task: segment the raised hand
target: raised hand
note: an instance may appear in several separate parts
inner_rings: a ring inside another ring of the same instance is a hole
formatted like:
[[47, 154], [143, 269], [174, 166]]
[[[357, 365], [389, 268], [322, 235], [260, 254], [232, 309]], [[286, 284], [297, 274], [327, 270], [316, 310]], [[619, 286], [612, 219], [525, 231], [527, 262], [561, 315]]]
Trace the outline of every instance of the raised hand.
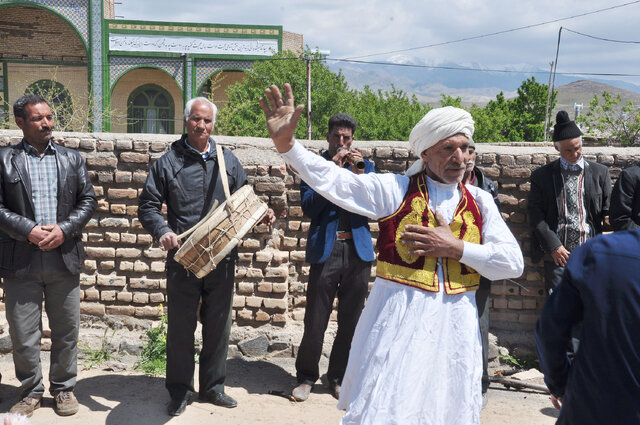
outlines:
[[294, 100], [291, 87], [289, 83], [284, 83], [284, 90], [285, 96], [284, 101], [278, 86], [272, 85], [265, 90], [265, 98], [260, 98], [260, 105], [265, 115], [269, 134], [273, 141], [277, 151], [281, 153], [289, 151], [293, 146], [295, 141], [294, 136], [295, 130], [305, 105], [294, 106]]

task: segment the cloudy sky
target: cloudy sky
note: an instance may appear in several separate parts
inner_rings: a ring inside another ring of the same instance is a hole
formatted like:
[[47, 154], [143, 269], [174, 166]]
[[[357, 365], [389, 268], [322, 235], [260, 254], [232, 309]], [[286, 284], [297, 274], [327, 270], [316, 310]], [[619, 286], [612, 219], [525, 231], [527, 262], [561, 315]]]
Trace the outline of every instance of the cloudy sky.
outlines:
[[[237, 0], [230, 2], [195, 0], [180, 2], [173, 0], [119, 0], [123, 3], [116, 6], [116, 14], [127, 19], [261, 25], [282, 25], [284, 30], [304, 34], [304, 45], [330, 51], [330, 59], [356, 59], [366, 61], [386, 61], [434, 66], [452, 64], [475, 68], [514, 70], [549, 70], [549, 64], [555, 57], [559, 28], [563, 27], [557, 73], [635, 74], [629, 77], [617, 76], [612, 78], [640, 85], [640, 0], [525, 1], [519, 0], [328, 0], [320, 1], [290, 0]], [[569, 30], [596, 37], [633, 43], [608, 42], [576, 34]], [[475, 37], [527, 26], [533, 27], [480, 38]], [[548, 75], [536, 74], [537, 80], [546, 82]], [[441, 43], [449, 43], [439, 46], [423, 47]], [[467, 38], [475, 38], [467, 41], [452, 42]], [[556, 20], [561, 20], [543, 25], [538, 24]], [[602, 76], [585, 78], [608, 78]]]

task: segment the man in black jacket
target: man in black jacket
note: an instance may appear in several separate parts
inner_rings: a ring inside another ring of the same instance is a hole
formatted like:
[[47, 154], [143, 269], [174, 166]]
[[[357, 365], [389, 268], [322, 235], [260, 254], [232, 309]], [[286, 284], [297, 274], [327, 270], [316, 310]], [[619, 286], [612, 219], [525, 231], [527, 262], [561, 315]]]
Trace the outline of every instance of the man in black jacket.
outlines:
[[606, 166], [584, 159], [582, 155], [582, 134], [575, 122], [570, 120], [566, 111], [560, 111], [557, 115], [553, 135], [554, 144], [560, 155], [559, 159], [537, 169], [532, 174], [528, 208], [532, 237], [531, 256], [533, 263], [544, 259], [546, 289], [549, 294], [560, 282], [564, 268], [571, 252], [588, 239], [602, 232], [606, 216], [608, 215], [611, 191], [611, 181], [609, 172]]
[[54, 397], [56, 412], [61, 415], [72, 415], [78, 411], [78, 403], [73, 394], [77, 375], [77, 347], [80, 317], [80, 299], [79, 274], [83, 267], [84, 251], [81, 239], [82, 230], [96, 209], [97, 201], [82, 157], [75, 151], [54, 144], [52, 140], [53, 118], [50, 107], [42, 96], [26, 95], [16, 101], [13, 108], [16, 123], [23, 133], [23, 139], [20, 143], [0, 150], [0, 274], [4, 279], [5, 301], [13, 352], [16, 375], [21, 382], [20, 401], [11, 408], [10, 412], [29, 416], [39, 407], [44, 390], [40, 359], [41, 319], [43, 297], [51, 329], [51, 341], [50, 392]]
[[[247, 183], [247, 177], [241, 164], [232, 152], [223, 148], [226, 176], [220, 176], [215, 141], [210, 136], [214, 124], [217, 107], [207, 99], [200, 97], [187, 102], [184, 116], [187, 133], [171, 145], [171, 149], [153, 164], [140, 197], [138, 215], [143, 226], [167, 252], [167, 283], [168, 317], [166, 386], [171, 398], [168, 408], [168, 415], [179, 416], [191, 401], [194, 393], [193, 377], [195, 366], [194, 336], [199, 308], [202, 325], [203, 348], [200, 354], [199, 391], [200, 399], [225, 407], [236, 407], [236, 400], [223, 392], [226, 374], [226, 361], [231, 323], [231, 313], [237, 252], [235, 248], [204, 278], [196, 278], [173, 259], [181, 243], [177, 236], [197, 223], [208, 213], [216, 200], [220, 203], [226, 201], [221, 178], [227, 178], [230, 192], [234, 192]], [[167, 205], [167, 224], [162, 215], [162, 203]], [[271, 209], [266, 220], [271, 223], [275, 219]]]
[[[582, 134], [575, 122], [570, 120], [566, 111], [560, 111], [557, 115], [553, 133], [554, 146], [560, 155], [559, 159], [537, 169], [531, 174], [531, 185], [528, 206], [530, 225], [532, 229], [531, 248], [531, 258], [534, 263], [544, 259], [545, 289], [549, 295], [560, 282], [571, 252], [587, 240], [602, 232], [609, 209], [611, 190], [611, 181], [609, 172], [606, 166], [584, 159], [582, 155]], [[575, 329], [570, 353], [575, 352], [578, 346], [579, 329]]]
[[[482, 384], [483, 406], [487, 403], [487, 391], [489, 386], [488, 365], [488, 352], [489, 344], [488, 340], [489, 326], [489, 296], [491, 285], [491, 281], [485, 277], [481, 277], [478, 289], [476, 291], [476, 302], [478, 313], [482, 344], [483, 364]], [[476, 159], [475, 142], [471, 139], [467, 152], [466, 167], [462, 182], [466, 185], [472, 185], [478, 187], [491, 194], [499, 211], [500, 205], [497, 185], [491, 180], [485, 177], [482, 171], [475, 165]]]
[[640, 228], [640, 165], [634, 165], [622, 171], [614, 186], [611, 197], [610, 218], [611, 225], [615, 231], [622, 230], [634, 230]]

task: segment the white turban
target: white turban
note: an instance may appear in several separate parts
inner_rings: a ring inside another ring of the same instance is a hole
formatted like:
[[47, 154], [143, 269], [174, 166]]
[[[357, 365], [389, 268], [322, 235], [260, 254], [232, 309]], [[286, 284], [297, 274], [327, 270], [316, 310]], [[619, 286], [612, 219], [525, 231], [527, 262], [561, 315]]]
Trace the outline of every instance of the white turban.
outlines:
[[[457, 134], [461, 133], [468, 137], [470, 141], [474, 131], [474, 121], [470, 114], [465, 110], [450, 106], [430, 110], [415, 126], [412, 130], [409, 137], [410, 148], [413, 154], [419, 157], [422, 152], [435, 145], [442, 140]], [[408, 177], [420, 173], [424, 168], [424, 161], [420, 157], [405, 173]]]

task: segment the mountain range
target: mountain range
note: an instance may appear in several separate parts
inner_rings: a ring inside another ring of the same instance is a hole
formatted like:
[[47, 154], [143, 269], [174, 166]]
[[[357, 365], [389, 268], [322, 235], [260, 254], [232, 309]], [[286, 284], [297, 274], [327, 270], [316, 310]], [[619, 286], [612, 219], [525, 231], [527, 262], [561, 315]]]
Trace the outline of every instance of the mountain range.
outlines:
[[[328, 67], [335, 72], [341, 71], [351, 89], [362, 89], [366, 84], [374, 89], [389, 90], [393, 86], [417, 97], [419, 101], [431, 104], [439, 104], [442, 93], [453, 97], [461, 97], [464, 105], [478, 104], [482, 105], [495, 98], [502, 91], [507, 99], [517, 96], [517, 89], [523, 81], [534, 75], [539, 83], [548, 84], [550, 71], [531, 70], [524, 66], [520, 69], [512, 68], [510, 72], [482, 71], [471, 71], [467, 68], [482, 69], [480, 64], [465, 65], [466, 70], [456, 69], [464, 67], [458, 64], [445, 64], [435, 68], [415, 67], [410, 64], [400, 64], [390, 65], [377, 63], [329, 62]], [[561, 108], [572, 111], [574, 103], [583, 104], [586, 109], [595, 94], [601, 95], [603, 91], [621, 95], [623, 99], [633, 101], [635, 105], [640, 105], [640, 86], [629, 82], [610, 80], [585, 80], [578, 76], [556, 75], [555, 88], [558, 92], [557, 109]]]

